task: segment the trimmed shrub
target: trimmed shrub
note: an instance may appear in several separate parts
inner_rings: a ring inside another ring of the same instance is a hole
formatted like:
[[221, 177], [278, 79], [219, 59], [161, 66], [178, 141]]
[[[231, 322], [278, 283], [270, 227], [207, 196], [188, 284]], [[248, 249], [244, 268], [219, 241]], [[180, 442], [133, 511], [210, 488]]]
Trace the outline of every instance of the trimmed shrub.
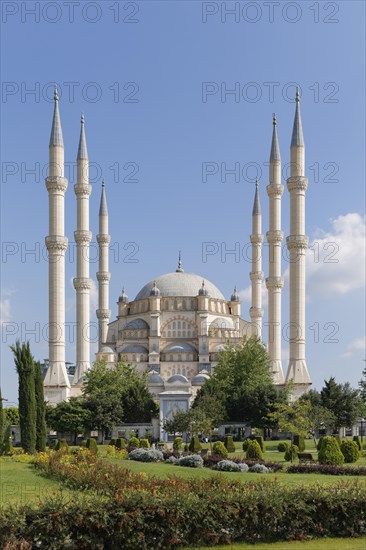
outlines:
[[136, 448], [128, 454], [128, 459], [131, 460], [145, 462], [156, 462], [163, 461], [163, 454], [158, 450], [154, 449]]
[[245, 453], [246, 452], [250, 443], [251, 439], [247, 439], [243, 441], [242, 448]]
[[117, 459], [123, 460], [127, 460], [128, 458], [128, 453], [127, 449], [121, 449], [117, 451], [116, 451], [114, 455]]
[[176, 465], [189, 467], [198, 468], [202, 468], [203, 466], [203, 460], [201, 456], [196, 454], [194, 455], [190, 455], [179, 458], [176, 462]]
[[139, 439], [135, 437], [131, 437], [128, 442], [129, 447], [138, 448], [140, 447], [140, 443]]
[[111, 438], [109, 444], [111, 446], [116, 446], [116, 442], [117, 438]]
[[185, 443], [184, 446], [183, 450], [185, 451], [183, 452], [189, 452], [189, 443]]
[[225, 436], [224, 445], [229, 453], [234, 453], [236, 449], [235, 450], [235, 445], [232, 436]]
[[246, 452], [246, 458], [251, 459], [258, 460], [262, 460], [263, 458], [263, 454], [260, 446], [257, 440], [249, 440], [248, 446]]
[[178, 459], [173, 455], [169, 456], [165, 461], [166, 463], [171, 464], [176, 464], [176, 463]]
[[98, 450], [96, 440], [93, 438], [88, 438], [86, 441], [86, 448], [93, 453], [96, 454]]
[[167, 444], [163, 441], [159, 441], [157, 444], [158, 449], [162, 451], [163, 452], [168, 449]]
[[233, 461], [229, 460], [222, 460], [216, 464], [215, 469], [219, 471], [238, 472], [246, 472], [250, 469], [249, 468], [246, 463], [237, 463]]
[[226, 458], [228, 455], [228, 450], [224, 443], [220, 441], [218, 441], [214, 443], [212, 448], [213, 452], [213, 454], [219, 456], [223, 458]]
[[321, 447], [323, 443], [323, 441], [325, 436], [321, 436], [318, 441], [317, 446], [317, 450], [320, 451]]
[[353, 436], [353, 441], [357, 444], [360, 451], [362, 450], [362, 444], [360, 436]]
[[360, 450], [358, 446], [356, 441], [352, 440], [343, 440], [340, 447], [341, 453], [343, 454], [345, 463], [353, 463], [357, 461], [360, 457]]
[[339, 465], [344, 463], [344, 457], [341, 451], [337, 441], [334, 437], [328, 436], [324, 436], [318, 455], [319, 463], [324, 464]]
[[189, 451], [192, 452], [196, 453], [201, 451], [202, 450], [202, 446], [197, 436], [193, 436], [190, 442], [189, 447]]
[[49, 443], [49, 449], [53, 449], [54, 450], [58, 440], [56, 439], [51, 439]]
[[284, 456], [285, 461], [286, 461], [290, 462], [291, 460], [293, 461], [298, 459], [299, 447], [298, 449], [297, 445], [292, 445], [292, 448], [290, 445]]
[[126, 447], [126, 442], [124, 438], [116, 438], [115, 441], [115, 447], [118, 449], [125, 449]]
[[340, 445], [342, 441], [341, 436], [340, 438], [339, 434], [333, 434], [332, 437], [334, 437], [334, 438], [337, 442], [339, 446], [340, 446]]
[[249, 471], [253, 473], [259, 473], [261, 474], [270, 473], [273, 471], [269, 468], [268, 468], [263, 464], [255, 464], [249, 468]]
[[257, 441], [260, 447], [262, 452], [264, 452], [264, 440], [262, 436], [256, 436], [255, 439], [255, 441]]
[[290, 447], [290, 443], [286, 441], [282, 441], [277, 445], [279, 446], [277, 448], [279, 452], [286, 452]]
[[62, 451], [67, 452], [69, 448], [68, 444], [66, 440], [66, 439], [58, 439], [55, 446], [55, 451]]
[[294, 435], [293, 438], [293, 444], [297, 446], [300, 453], [301, 452], [305, 451], [305, 441], [303, 436], [299, 435]]
[[182, 450], [183, 446], [183, 441], [182, 437], [177, 437], [174, 439], [173, 446], [173, 450], [178, 452]]
[[145, 439], [144, 438], [140, 439], [140, 448], [150, 448], [150, 444], [148, 440], [149, 439]]
[[80, 447], [82, 448], [86, 448], [86, 444], [87, 440], [85, 439], [80, 442]]

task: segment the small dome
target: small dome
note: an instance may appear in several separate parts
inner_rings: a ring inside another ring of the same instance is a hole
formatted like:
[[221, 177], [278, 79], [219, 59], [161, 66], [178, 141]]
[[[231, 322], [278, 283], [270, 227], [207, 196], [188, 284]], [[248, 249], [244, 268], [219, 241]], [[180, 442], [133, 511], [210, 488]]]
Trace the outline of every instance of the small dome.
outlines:
[[121, 351], [122, 354], [127, 353], [142, 353], [147, 354], [149, 353], [146, 347], [136, 344], [131, 344], [127, 346]]
[[163, 386], [164, 385], [164, 381], [163, 380], [157, 371], [154, 370], [148, 373], [148, 384], [153, 385], [159, 385]]
[[130, 329], [128, 330], [135, 329], [149, 329], [149, 325], [148, 324], [145, 320], [141, 319], [135, 319], [126, 324], [123, 330]]
[[153, 286], [150, 292], [150, 296], [160, 296], [160, 291], [156, 285], [156, 281], [154, 281]]
[[239, 302], [240, 301], [236, 286], [235, 286], [233, 294], [231, 296], [231, 301], [235, 302]]
[[187, 378], [185, 376], [177, 374], [178, 375], [173, 375], [173, 376], [169, 378], [167, 382], [171, 384], [178, 383], [182, 383], [187, 384], [189, 383]]
[[197, 351], [193, 346], [188, 343], [184, 342], [178, 344], [176, 343], [170, 344], [163, 349], [162, 352], [165, 353], [169, 353], [167, 352], [174, 353], [197, 353]]
[[111, 347], [107, 346], [102, 346], [98, 352], [99, 353], [109, 354], [113, 354], [115, 353], [113, 349]]
[[234, 322], [232, 318], [228, 317], [217, 317], [212, 322], [211, 321], [210, 328], [223, 329], [234, 329]]
[[199, 296], [207, 296], [209, 295], [207, 289], [205, 287], [205, 282], [203, 279], [201, 287], [198, 292]]
[[207, 374], [203, 374], [202, 372], [194, 376], [194, 377], [191, 382], [192, 386], [201, 386], [210, 378]]
[[122, 292], [120, 296], [119, 297], [119, 302], [127, 303], [128, 301], [128, 297], [126, 293], [125, 292], [124, 286], [122, 289]]

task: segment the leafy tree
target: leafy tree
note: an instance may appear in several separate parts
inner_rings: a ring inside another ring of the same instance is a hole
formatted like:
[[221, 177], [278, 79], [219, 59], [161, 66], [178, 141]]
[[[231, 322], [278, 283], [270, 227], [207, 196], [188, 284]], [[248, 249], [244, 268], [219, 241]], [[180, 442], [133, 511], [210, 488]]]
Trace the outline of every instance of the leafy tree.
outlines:
[[77, 435], [84, 432], [90, 424], [90, 412], [84, 407], [84, 401], [80, 398], [72, 397], [66, 402], [60, 402], [54, 407], [47, 407], [47, 425], [60, 434], [73, 434], [74, 438], [74, 445], [77, 441]]
[[9, 422], [12, 425], [19, 425], [19, 411], [17, 407], [7, 407], [4, 411], [5, 417]]
[[34, 362], [34, 380], [35, 390], [36, 412], [36, 450], [39, 452], [44, 452], [46, 448], [47, 430], [45, 418], [46, 410], [46, 404], [44, 398], [44, 393], [42, 372], [41, 367], [39, 362]]
[[171, 433], [175, 435], [177, 433], [181, 433], [181, 434], [190, 432], [191, 426], [191, 418], [190, 411], [184, 411], [180, 409], [176, 409], [170, 418], [165, 418], [163, 422], [163, 428], [166, 433]]
[[317, 446], [316, 434], [322, 429], [335, 429], [336, 418], [333, 412], [329, 409], [322, 405], [322, 401], [321, 394], [315, 390], [311, 390], [300, 397], [299, 401], [307, 402], [310, 404], [309, 415], [309, 431], [313, 436], [315, 445]]
[[366, 404], [366, 366], [363, 370], [362, 374], [362, 378], [359, 383], [360, 392], [360, 396], [364, 404]]
[[282, 431], [291, 433], [291, 447], [289, 453], [292, 462], [294, 456], [293, 443], [293, 438], [294, 434], [304, 437], [308, 436], [311, 425], [309, 417], [309, 413], [311, 406], [309, 401], [303, 401], [299, 400], [290, 404], [278, 403], [275, 407], [275, 412], [271, 413], [271, 417], [277, 424], [280, 430]]
[[204, 436], [209, 438], [211, 450], [212, 450], [212, 444], [211, 437], [214, 429], [220, 426], [224, 421], [226, 412], [225, 407], [222, 401], [218, 401], [215, 397], [204, 391], [204, 387], [200, 390], [200, 395], [198, 399], [196, 398], [190, 411], [191, 426], [190, 427], [192, 433], [201, 434]]
[[352, 389], [349, 383], [340, 384], [336, 383], [335, 378], [331, 377], [325, 384], [321, 391], [321, 405], [331, 411], [335, 417], [335, 427], [338, 428], [352, 426], [356, 421], [357, 417], [362, 414], [362, 402], [358, 390]]
[[19, 386], [19, 415], [21, 439], [21, 443], [24, 450], [32, 455], [36, 451], [36, 407], [35, 392], [34, 369], [34, 360], [30, 350], [29, 342], [21, 344], [17, 339], [15, 346], [10, 346], [14, 356], [15, 366], [18, 374]]

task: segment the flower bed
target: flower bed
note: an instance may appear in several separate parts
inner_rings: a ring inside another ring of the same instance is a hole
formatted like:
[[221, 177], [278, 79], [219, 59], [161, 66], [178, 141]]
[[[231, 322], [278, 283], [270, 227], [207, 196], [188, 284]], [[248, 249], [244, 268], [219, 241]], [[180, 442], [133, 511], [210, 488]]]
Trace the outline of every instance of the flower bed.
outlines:
[[293, 464], [287, 468], [287, 473], [318, 473], [332, 475], [364, 476], [366, 475], [366, 466], [350, 467], [339, 465], [313, 464]]
[[[261, 460], [257, 460], [255, 461], [246, 459], [242, 459], [235, 457], [229, 459], [237, 464], [246, 464], [249, 468], [257, 464], [262, 464], [274, 472], [283, 471], [283, 464], [276, 462], [265, 462]], [[204, 466], [212, 468], [216, 466], [221, 460], [222, 462], [222, 457], [218, 455], [203, 456]]]
[[158, 479], [142, 473], [135, 474], [116, 465], [112, 466], [88, 454], [77, 453], [66, 460], [65, 454], [53, 453], [36, 459], [38, 468], [46, 474], [67, 482], [72, 487], [82, 489], [86, 487], [97, 489], [98, 494], [85, 492], [69, 501], [56, 496], [45, 500], [35, 508], [27, 504], [0, 510], [0, 542], [3, 548], [27, 548], [26, 544], [36, 548], [100, 549], [121, 548], [128, 550], [166, 549], [212, 545], [243, 541], [252, 542], [303, 539], [324, 536], [357, 536], [366, 534], [366, 487], [356, 480], [338, 482], [332, 486], [309, 485], [299, 486], [283, 485], [273, 480], [264, 479], [260, 482], [243, 484], [220, 476], [213, 476], [207, 479], [186, 479], [178, 478]]

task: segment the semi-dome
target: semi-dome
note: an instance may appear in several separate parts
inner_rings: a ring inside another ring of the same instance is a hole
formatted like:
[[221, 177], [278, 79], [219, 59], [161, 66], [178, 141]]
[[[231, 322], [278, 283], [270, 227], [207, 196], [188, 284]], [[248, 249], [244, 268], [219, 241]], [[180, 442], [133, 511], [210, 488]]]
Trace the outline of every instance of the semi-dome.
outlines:
[[177, 374], [170, 377], [167, 382], [171, 384], [178, 383], [176, 382], [181, 383], [187, 384], [189, 383], [187, 378], [185, 376], [178, 374]]
[[147, 348], [141, 345], [135, 344], [131, 344], [127, 346], [121, 351], [122, 355], [124, 353], [142, 353], [147, 354], [149, 353]]
[[206, 374], [200, 373], [193, 377], [193, 378], [191, 382], [192, 386], [202, 386], [210, 377]]
[[198, 291], [202, 287], [202, 283], [204, 280], [204, 286], [211, 298], [222, 300], [225, 299], [223, 295], [215, 285], [206, 279], [203, 279], [202, 276], [192, 273], [188, 273], [181, 271], [177, 271], [172, 273], [164, 274], [149, 282], [140, 290], [135, 299], [136, 300], [144, 299], [149, 297], [155, 284], [158, 288], [162, 297], [194, 297], [198, 295]]
[[162, 378], [157, 371], [153, 370], [154, 371], [149, 372], [148, 377], [148, 383], [152, 385], [159, 385], [163, 386], [164, 384], [164, 382]]
[[110, 354], [114, 354], [115, 353], [113, 349], [111, 347], [107, 346], [102, 346], [104, 347], [101, 347], [98, 353]]
[[196, 353], [197, 351], [192, 345], [186, 342], [181, 342], [183, 343], [174, 343], [170, 344], [163, 349], [162, 351], [165, 353], [169, 352], [172, 353]]
[[149, 329], [149, 326], [147, 322], [143, 319], [139, 319], [141, 318], [128, 322], [130, 323], [127, 323], [123, 329], [123, 330], [140, 329]]

